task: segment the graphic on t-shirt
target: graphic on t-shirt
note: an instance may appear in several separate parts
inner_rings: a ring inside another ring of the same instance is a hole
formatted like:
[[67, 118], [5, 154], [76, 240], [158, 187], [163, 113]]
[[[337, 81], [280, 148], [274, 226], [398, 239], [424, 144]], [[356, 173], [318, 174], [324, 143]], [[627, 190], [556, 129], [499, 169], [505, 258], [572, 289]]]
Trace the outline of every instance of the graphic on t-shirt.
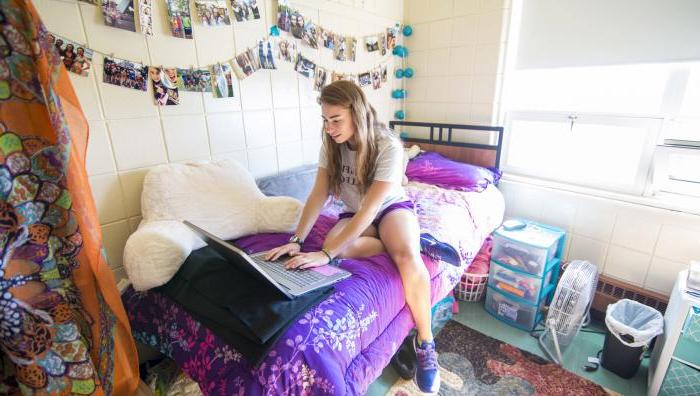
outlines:
[[352, 185], [357, 185], [357, 180], [355, 176], [355, 169], [348, 165], [342, 165], [341, 174], [341, 182], [344, 183]]

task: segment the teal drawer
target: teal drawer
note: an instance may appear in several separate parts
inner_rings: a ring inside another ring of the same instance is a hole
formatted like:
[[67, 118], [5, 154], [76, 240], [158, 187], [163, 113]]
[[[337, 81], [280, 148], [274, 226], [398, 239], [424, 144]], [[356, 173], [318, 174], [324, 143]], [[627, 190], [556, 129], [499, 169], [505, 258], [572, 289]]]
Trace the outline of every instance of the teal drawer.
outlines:
[[681, 396], [685, 395], [689, 396], [700, 395], [700, 371], [674, 359], [671, 359], [669, 366], [659, 392], [659, 396]]
[[674, 356], [680, 359], [700, 367], [700, 307], [692, 307], [688, 312], [683, 328], [674, 352]]

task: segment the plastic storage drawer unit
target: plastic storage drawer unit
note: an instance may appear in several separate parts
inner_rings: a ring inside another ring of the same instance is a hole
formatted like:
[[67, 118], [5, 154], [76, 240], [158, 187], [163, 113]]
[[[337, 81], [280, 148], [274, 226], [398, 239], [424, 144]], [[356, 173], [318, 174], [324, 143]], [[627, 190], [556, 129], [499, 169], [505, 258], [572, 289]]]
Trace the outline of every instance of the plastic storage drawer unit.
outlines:
[[493, 288], [512, 296], [521, 298], [533, 304], [537, 304], [549, 294], [554, 287], [552, 283], [552, 276], [554, 267], [558, 265], [559, 260], [554, 258], [547, 266], [547, 271], [545, 275], [541, 277], [517, 270], [501, 264], [495, 261], [491, 261], [489, 279], [490, 277], [490, 284]]
[[510, 297], [489, 286], [487, 290], [485, 305], [486, 311], [504, 322], [524, 330], [531, 331], [541, 319], [542, 315], [542, 309], [545, 301], [543, 298], [539, 305], [532, 304], [521, 299]]
[[493, 248], [492, 259], [498, 262], [534, 275], [541, 276], [545, 273], [547, 265], [554, 258], [560, 258], [563, 250], [565, 232], [560, 229], [525, 220], [520, 220], [526, 225], [522, 228], [507, 231], [504, 227], [500, 227], [493, 233]]

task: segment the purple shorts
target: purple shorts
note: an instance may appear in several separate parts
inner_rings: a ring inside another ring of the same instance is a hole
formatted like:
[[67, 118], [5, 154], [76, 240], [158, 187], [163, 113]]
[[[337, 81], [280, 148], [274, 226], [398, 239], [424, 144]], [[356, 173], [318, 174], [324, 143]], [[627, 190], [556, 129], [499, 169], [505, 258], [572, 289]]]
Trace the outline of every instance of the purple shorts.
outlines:
[[[372, 225], [373, 225], [378, 229], [381, 221], [384, 216], [391, 212], [395, 210], [403, 209], [407, 209], [414, 213], [415, 209], [415, 206], [413, 202], [409, 200], [397, 202], [390, 205], [380, 212], [376, 218], [372, 221]], [[356, 214], [353, 212], [344, 212], [339, 215], [339, 219], [350, 218]]]

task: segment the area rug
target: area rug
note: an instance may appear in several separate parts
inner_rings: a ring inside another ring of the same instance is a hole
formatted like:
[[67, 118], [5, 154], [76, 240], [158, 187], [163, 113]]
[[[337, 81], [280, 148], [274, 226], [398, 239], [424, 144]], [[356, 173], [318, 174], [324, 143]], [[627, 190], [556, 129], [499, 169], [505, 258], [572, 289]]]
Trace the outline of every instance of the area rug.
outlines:
[[[616, 395], [598, 385], [538, 356], [480, 333], [454, 321], [450, 321], [436, 337], [439, 356], [438, 360], [441, 372], [442, 384], [439, 394], [444, 395], [583, 395], [589, 396], [598, 395]], [[399, 379], [388, 391], [387, 395], [396, 396], [417, 395], [422, 394], [412, 380]]]

